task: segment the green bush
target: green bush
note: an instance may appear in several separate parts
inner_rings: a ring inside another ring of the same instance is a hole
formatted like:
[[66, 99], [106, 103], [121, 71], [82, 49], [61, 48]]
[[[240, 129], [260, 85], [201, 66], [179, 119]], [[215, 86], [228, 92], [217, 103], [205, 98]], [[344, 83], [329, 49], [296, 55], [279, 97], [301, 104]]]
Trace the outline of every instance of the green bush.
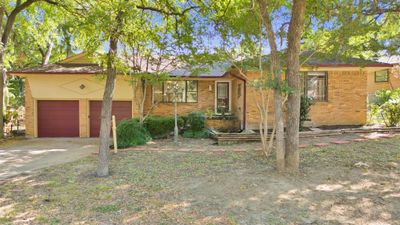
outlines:
[[182, 135], [183, 137], [188, 138], [207, 138], [209, 137], [209, 133], [208, 129], [204, 129], [200, 130], [196, 130], [198, 131], [190, 130], [185, 130]]
[[304, 122], [308, 120], [309, 118], [309, 112], [313, 103], [312, 99], [310, 97], [303, 95], [302, 94], [300, 101], [300, 125], [299, 129], [302, 130], [304, 129]]
[[128, 120], [124, 120], [119, 123], [117, 127], [117, 138], [118, 148], [125, 148], [133, 146], [142, 145], [143, 145], [148, 142], [151, 138], [148, 132], [137, 120], [138, 119], [130, 119]]
[[[174, 131], [175, 121], [173, 116], [150, 116], [146, 118], [144, 122], [144, 126], [148, 131], [153, 138], [163, 138], [168, 137], [170, 133]], [[183, 127], [184, 125], [184, 120], [180, 117], [178, 117], [178, 127]]]
[[375, 117], [377, 121], [383, 120], [386, 126], [392, 127], [398, 125], [400, 122], [400, 89], [396, 89], [392, 90], [379, 90], [375, 92], [375, 96], [374, 100], [371, 104], [371, 113], [372, 117]]
[[206, 124], [206, 119], [204, 113], [200, 112], [193, 112], [188, 115], [187, 123], [189, 127], [190, 130], [195, 131], [201, 131], [205, 128]]
[[187, 117], [187, 127], [183, 132], [182, 136], [186, 138], [209, 138], [209, 133], [207, 128], [206, 130], [206, 118], [203, 112], [191, 112]]

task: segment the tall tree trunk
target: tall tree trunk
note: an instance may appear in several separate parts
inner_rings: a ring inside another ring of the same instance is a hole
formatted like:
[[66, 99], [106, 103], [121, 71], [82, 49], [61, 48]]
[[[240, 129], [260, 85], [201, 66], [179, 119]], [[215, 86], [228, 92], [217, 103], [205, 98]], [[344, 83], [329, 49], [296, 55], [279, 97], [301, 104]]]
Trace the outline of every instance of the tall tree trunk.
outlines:
[[97, 176], [102, 177], [109, 175], [108, 158], [109, 149], [110, 141], [111, 117], [112, 105], [112, 100], [116, 78], [117, 72], [114, 64], [117, 53], [117, 46], [118, 40], [111, 36], [109, 43], [110, 43], [110, 48], [108, 53], [107, 66], [107, 75], [106, 84], [103, 96], [102, 108], [101, 113], [101, 117], [100, 136], [99, 134], [100, 141], [100, 145], [98, 163], [97, 172]]
[[288, 116], [286, 123], [286, 139], [285, 143], [286, 147], [286, 156], [285, 154], [286, 168], [289, 171], [298, 171], [299, 165], [299, 152], [298, 148], [299, 142], [299, 133], [300, 111], [300, 78], [299, 73], [300, 65], [299, 60], [301, 36], [304, 25], [305, 15], [305, 0], [294, 0], [293, 5], [287, 40], [288, 40], [287, 61], [287, 69], [286, 74], [288, 85], [295, 91], [288, 96], [287, 106]]
[[141, 78], [140, 81], [141, 82], [140, 85], [141, 96], [139, 108], [139, 120], [141, 124], [143, 124], [145, 119], [144, 106], [146, 98], [147, 87], [147, 83], [145, 78]]
[[46, 51], [43, 56], [42, 61], [42, 66], [47, 65], [49, 62], [52, 52], [53, 47], [53, 45], [54, 47], [53, 42], [49, 42], [47, 45], [47, 47]]
[[279, 56], [275, 40], [275, 36], [265, 0], [259, 0], [260, 9], [263, 16], [265, 26], [268, 40], [271, 51], [271, 57], [270, 72], [276, 83], [276, 88], [274, 91], [274, 106], [276, 141], [276, 147], [277, 169], [278, 171], [283, 172], [285, 169], [285, 154], [284, 131], [283, 113], [282, 106], [282, 99], [281, 90], [282, 76], [280, 63]]

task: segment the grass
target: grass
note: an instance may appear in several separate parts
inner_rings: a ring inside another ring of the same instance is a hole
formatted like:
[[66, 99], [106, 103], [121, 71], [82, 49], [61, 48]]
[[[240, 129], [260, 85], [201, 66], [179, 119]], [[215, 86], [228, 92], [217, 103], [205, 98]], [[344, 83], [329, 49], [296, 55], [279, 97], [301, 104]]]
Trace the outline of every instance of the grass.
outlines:
[[[370, 171], [378, 171], [380, 179], [394, 185], [399, 182], [398, 177], [388, 178], [393, 171], [386, 167], [387, 162], [400, 162], [400, 138], [364, 142], [345, 145], [336, 145], [323, 148], [309, 148], [301, 151], [301, 173], [293, 175], [280, 175], [275, 172], [272, 159], [265, 160], [260, 154], [252, 151], [237, 153], [232, 152], [216, 153], [207, 152], [195, 153], [163, 152], [145, 152], [124, 151], [112, 156], [110, 161], [111, 175], [107, 178], [98, 178], [94, 176], [96, 165], [96, 157], [92, 156], [79, 161], [45, 169], [32, 176], [22, 176], [0, 186], [0, 212], [3, 207], [9, 207], [8, 211], [0, 214], [0, 224], [11, 224], [16, 221], [27, 220], [34, 224], [69, 224], [74, 223], [101, 224], [228, 224], [259, 223], [258, 218], [273, 224], [301, 222], [302, 218], [313, 215], [298, 202], [278, 203], [277, 196], [286, 195], [295, 189], [309, 189], [310, 185], [318, 185], [331, 182], [324, 176], [328, 173], [335, 181], [340, 180], [342, 186], [348, 183], [357, 183], [359, 178], [365, 179], [364, 171], [354, 167], [357, 162], [368, 163]], [[322, 196], [310, 194], [304, 204], [318, 204], [327, 196]], [[249, 195], [249, 199], [264, 199], [260, 205], [244, 198]], [[398, 204], [391, 203], [387, 206], [399, 211]], [[287, 217], [281, 217], [283, 210], [289, 211], [291, 215]], [[296, 199], [305, 198], [305, 193], [291, 198]], [[396, 186], [391, 186], [386, 188], [397, 192]], [[328, 213], [315, 211], [314, 214], [324, 215]], [[390, 217], [394, 220], [400, 215], [394, 214]], [[232, 148], [235, 146], [224, 146], [223, 148]], [[372, 181], [375, 177], [366, 177]], [[256, 195], [265, 191], [269, 193]]]

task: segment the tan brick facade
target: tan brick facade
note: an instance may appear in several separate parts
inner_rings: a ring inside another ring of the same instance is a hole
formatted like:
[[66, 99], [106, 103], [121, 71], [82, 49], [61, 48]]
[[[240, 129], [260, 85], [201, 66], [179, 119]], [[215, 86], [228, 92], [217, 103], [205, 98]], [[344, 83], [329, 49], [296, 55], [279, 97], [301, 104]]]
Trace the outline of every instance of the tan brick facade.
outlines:
[[[255, 92], [251, 85], [250, 85], [253, 80], [259, 77], [259, 72], [250, 71], [246, 73], [246, 75], [248, 80], [247, 84], [246, 103], [246, 123], [247, 123], [246, 127], [249, 129], [259, 129], [260, 114], [258, 110], [256, 102], [262, 103], [261, 102], [261, 95], [259, 92]], [[274, 105], [273, 98], [273, 91], [270, 91], [268, 95], [269, 95], [269, 107], [270, 111], [268, 114], [268, 120], [272, 127], [273, 123], [274, 119], [274, 114], [273, 112], [274, 108], [273, 103]], [[265, 94], [265, 98], [267, 99], [266, 96]]]
[[[316, 102], [311, 109], [310, 116], [312, 121], [315, 126], [330, 125], [358, 125], [365, 124], [367, 119], [367, 72], [357, 70], [353, 71], [328, 71], [328, 87], [327, 92], [328, 98], [328, 102]], [[249, 129], [258, 129], [259, 118], [259, 113], [255, 103], [253, 91], [251, 87], [248, 87], [247, 94], [247, 124]], [[273, 92], [270, 93], [270, 111], [268, 120], [272, 128], [274, 119], [273, 106]], [[248, 72], [246, 76], [251, 80], [259, 76], [257, 72]]]
[[312, 106], [310, 114], [312, 122], [316, 125], [361, 125], [366, 123], [367, 119], [367, 73], [363, 71], [328, 71], [328, 102], [318, 102]]
[[26, 128], [25, 133], [26, 137], [34, 137], [35, 135], [34, 120], [35, 122], [34, 111], [35, 111], [34, 106], [34, 100], [32, 96], [30, 86], [28, 80], [25, 80], [25, 130]]
[[388, 82], [375, 82], [375, 72], [371, 71], [372, 72], [368, 72], [368, 93], [370, 94], [374, 94], [376, 90], [385, 89], [391, 89], [400, 88], [400, 78], [397, 78], [393, 72], [390, 73]]
[[[200, 111], [205, 112], [208, 110], [214, 110], [214, 106], [215, 104], [214, 100], [215, 96], [215, 89], [213, 80], [198, 80], [198, 103], [177, 103], [178, 106], [177, 109], [179, 115], [184, 115], [194, 111]], [[151, 112], [151, 114], [160, 115], [174, 115], [174, 103], [158, 103]], [[146, 101], [146, 110], [150, 109], [152, 102], [152, 89], [148, 88], [147, 92]]]
[[236, 119], [232, 120], [232, 119], [227, 120], [221, 119], [207, 119], [206, 124], [206, 125], [208, 128], [221, 129], [236, 129], [240, 128], [240, 121]]

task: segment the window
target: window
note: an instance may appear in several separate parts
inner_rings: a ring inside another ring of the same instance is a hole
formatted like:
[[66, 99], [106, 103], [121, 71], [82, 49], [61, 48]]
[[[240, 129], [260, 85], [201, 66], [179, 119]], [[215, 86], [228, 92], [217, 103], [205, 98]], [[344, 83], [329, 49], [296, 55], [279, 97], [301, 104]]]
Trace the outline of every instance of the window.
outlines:
[[388, 82], [389, 76], [389, 71], [387, 70], [383, 70], [379, 71], [376, 71], [375, 74], [375, 82]]
[[170, 103], [174, 102], [174, 88], [176, 88], [176, 101], [182, 103], [187, 102], [191, 103], [192, 102], [197, 102], [198, 98], [198, 81], [167, 81], [161, 84], [153, 86], [153, 102], [159, 102]]
[[319, 72], [312, 71], [308, 72], [302, 72], [301, 77], [301, 89], [303, 94], [306, 95], [311, 98], [315, 101], [327, 101], [327, 73], [325, 72]]

